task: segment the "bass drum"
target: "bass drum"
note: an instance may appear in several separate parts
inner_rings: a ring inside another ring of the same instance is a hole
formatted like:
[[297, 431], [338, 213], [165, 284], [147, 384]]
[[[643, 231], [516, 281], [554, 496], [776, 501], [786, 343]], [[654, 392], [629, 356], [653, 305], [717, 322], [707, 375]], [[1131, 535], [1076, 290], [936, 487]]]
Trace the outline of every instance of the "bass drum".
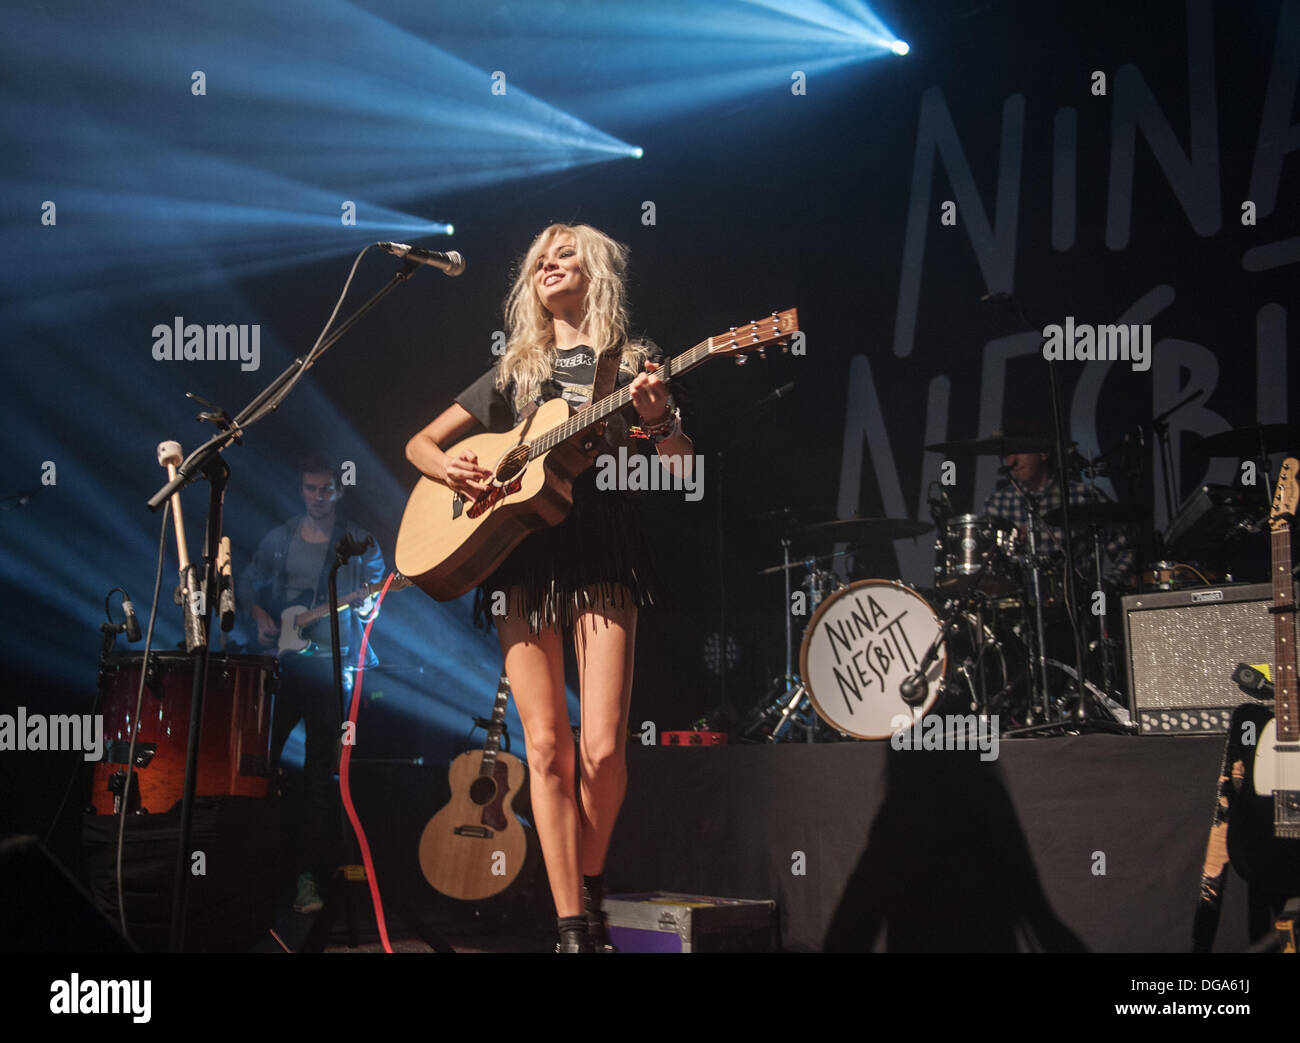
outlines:
[[[914, 590], [898, 581], [871, 579], [856, 582], [829, 596], [812, 616], [803, 638], [800, 651], [800, 674], [816, 712], [836, 730], [860, 739], [885, 739], [920, 716], [899, 694], [904, 680], [913, 673], [942, 634], [942, 627], [929, 602]], [[947, 649], [941, 646], [925, 674], [926, 698], [919, 708], [920, 715], [929, 711], [940, 694], [940, 685], [947, 668]]]

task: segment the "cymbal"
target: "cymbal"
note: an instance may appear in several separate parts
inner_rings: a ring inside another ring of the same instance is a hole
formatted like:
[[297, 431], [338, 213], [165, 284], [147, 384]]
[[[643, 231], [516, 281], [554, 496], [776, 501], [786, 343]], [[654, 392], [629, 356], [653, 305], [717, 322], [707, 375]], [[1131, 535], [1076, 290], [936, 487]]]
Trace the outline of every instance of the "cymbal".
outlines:
[[[987, 438], [960, 440], [935, 443], [923, 446], [925, 450], [954, 453], [969, 453], [979, 455], [992, 455], [1002, 457], [1015, 454], [1049, 453], [1053, 451], [1053, 440], [1035, 437], [992, 436]], [[1067, 448], [1077, 443], [1069, 442]]]
[[[1075, 525], [1097, 525], [1102, 527], [1140, 523], [1151, 516], [1151, 506], [1115, 503], [1108, 501], [1095, 503], [1070, 505], [1071, 522]], [[1044, 519], [1049, 525], [1058, 526], [1062, 521], [1061, 507], [1056, 507], [1044, 514]]]
[[1275, 423], [1236, 428], [1206, 437], [1199, 437], [1192, 445], [1193, 451], [1205, 456], [1213, 457], [1218, 456], [1242, 458], [1252, 458], [1259, 453], [1262, 434], [1266, 453], [1271, 453], [1289, 450], [1300, 441], [1300, 425]]
[[781, 564], [768, 567], [758, 570], [757, 575], [765, 575], [807, 567], [810, 560], [817, 565], [850, 554], [851, 550], [841, 550], [809, 559], [803, 559], [792, 561], [789, 565]]
[[807, 524], [795, 527], [794, 533], [806, 539], [827, 542], [845, 541], [850, 542], [876, 542], [915, 537], [932, 531], [933, 524], [907, 519], [879, 518], [852, 518]]

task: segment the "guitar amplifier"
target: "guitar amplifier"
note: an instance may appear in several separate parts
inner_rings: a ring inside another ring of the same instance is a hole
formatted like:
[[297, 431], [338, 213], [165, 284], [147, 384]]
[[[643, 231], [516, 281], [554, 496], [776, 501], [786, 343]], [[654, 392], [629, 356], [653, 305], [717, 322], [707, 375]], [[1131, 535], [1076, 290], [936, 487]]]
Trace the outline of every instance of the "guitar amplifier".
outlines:
[[1248, 699], [1230, 677], [1238, 663], [1272, 664], [1274, 656], [1274, 618], [1269, 612], [1272, 596], [1271, 583], [1203, 587], [1124, 597], [1122, 601], [1128, 660], [1128, 689], [1131, 714], [1144, 734], [1226, 734], [1233, 709]]

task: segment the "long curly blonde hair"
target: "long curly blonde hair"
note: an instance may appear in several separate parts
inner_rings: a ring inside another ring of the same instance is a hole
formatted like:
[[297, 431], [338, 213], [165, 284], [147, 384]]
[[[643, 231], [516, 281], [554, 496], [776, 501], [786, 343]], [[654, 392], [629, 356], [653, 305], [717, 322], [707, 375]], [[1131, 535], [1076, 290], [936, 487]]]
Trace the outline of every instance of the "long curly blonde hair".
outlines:
[[625, 278], [629, 249], [590, 225], [551, 224], [535, 238], [521, 262], [515, 281], [504, 303], [507, 338], [506, 350], [498, 369], [495, 386], [503, 390], [514, 380], [516, 404], [531, 401], [551, 375], [555, 348], [554, 317], [538, 296], [534, 281], [538, 260], [558, 235], [568, 232], [573, 236], [579, 266], [589, 282], [580, 332], [598, 356], [610, 350], [622, 350], [620, 368], [632, 373], [640, 372], [648, 351], [644, 344], [629, 339]]

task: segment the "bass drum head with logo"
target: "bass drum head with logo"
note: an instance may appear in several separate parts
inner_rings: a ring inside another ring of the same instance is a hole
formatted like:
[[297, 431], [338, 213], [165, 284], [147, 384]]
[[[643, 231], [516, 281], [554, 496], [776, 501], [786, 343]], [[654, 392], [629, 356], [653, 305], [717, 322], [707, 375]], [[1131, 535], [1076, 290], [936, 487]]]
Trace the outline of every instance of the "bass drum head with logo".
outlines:
[[[801, 678], [817, 713], [833, 728], [859, 739], [884, 739], [911, 723], [919, 714], [900, 697], [899, 689], [943, 631], [940, 623], [929, 603], [913, 589], [897, 581], [872, 579], [859, 581], [831, 595], [814, 614], [803, 636], [800, 653]], [[938, 697], [947, 662], [947, 650], [942, 646], [925, 674], [927, 696], [919, 708], [921, 714], [929, 711]], [[906, 725], [894, 722], [900, 716], [908, 718]]]

